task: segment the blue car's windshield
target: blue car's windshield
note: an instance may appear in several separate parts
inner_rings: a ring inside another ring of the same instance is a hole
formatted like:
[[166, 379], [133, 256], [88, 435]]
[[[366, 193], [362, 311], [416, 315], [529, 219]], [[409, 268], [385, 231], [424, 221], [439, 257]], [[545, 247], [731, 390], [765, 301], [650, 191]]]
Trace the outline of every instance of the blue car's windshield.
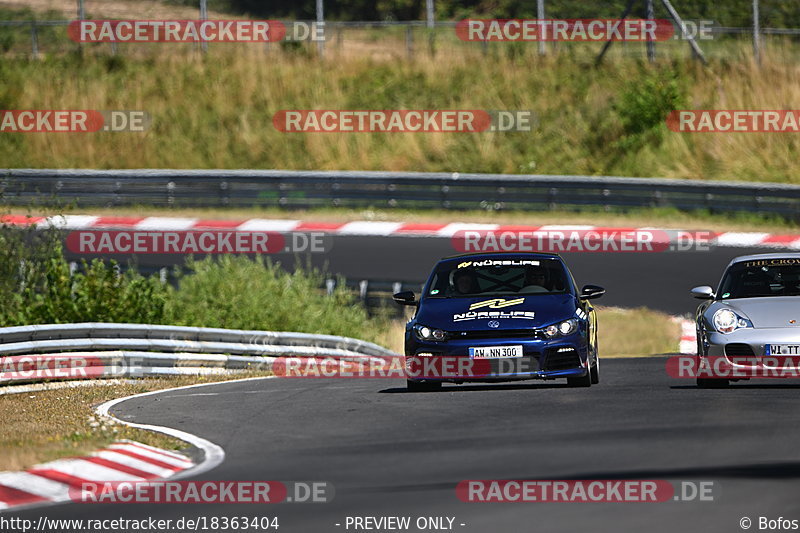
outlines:
[[427, 289], [426, 297], [447, 298], [524, 294], [551, 294], [568, 292], [569, 284], [565, 270], [561, 262], [556, 259], [529, 260], [525, 259], [501, 260], [493, 259], [443, 263], [436, 268]]
[[800, 259], [794, 258], [772, 258], [741, 262], [733, 265], [726, 271], [718, 293], [718, 299], [726, 299], [778, 296], [800, 296]]

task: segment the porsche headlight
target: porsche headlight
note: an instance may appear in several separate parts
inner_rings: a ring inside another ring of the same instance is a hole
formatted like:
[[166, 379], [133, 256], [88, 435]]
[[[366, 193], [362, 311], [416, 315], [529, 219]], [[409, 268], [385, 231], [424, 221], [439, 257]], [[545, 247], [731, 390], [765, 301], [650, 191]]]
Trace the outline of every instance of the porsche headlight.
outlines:
[[729, 309], [720, 309], [714, 313], [712, 321], [715, 329], [720, 333], [727, 334], [732, 332], [740, 328], [752, 327], [751, 323], [747, 320], [739, 316]]
[[445, 340], [447, 335], [446, 332], [440, 329], [431, 328], [427, 326], [421, 325], [415, 325], [413, 329], [418, 339], [425, 341], [441, 341]]

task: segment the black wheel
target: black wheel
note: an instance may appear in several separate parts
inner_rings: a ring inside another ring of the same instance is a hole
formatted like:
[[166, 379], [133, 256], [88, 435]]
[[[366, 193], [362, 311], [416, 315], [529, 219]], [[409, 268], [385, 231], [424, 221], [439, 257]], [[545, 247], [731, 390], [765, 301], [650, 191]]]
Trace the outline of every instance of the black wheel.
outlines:
[[599, 358], [595, 355], [595, 364], [591, 367], [590, 372], [591, 380], [591, 384], [599, 384]]
[[567, 377], [567, 383], [569, 387], [590, 387], [593, 382], [591, 374], [591, 370], [586, 372], [585, 376], [579, 377]]
[[712, 388], [716, 389], [721, 388], [727, 388], [730, 384], [730, 380], [726, 379], [716, 379], [718, 378], [711, 379], [697, 378], [697, 388]]
[[407, 390], [410, 392], [427, 392], [440, 390], [442, 387], [442, 381], [421, 381], [407, 380]]

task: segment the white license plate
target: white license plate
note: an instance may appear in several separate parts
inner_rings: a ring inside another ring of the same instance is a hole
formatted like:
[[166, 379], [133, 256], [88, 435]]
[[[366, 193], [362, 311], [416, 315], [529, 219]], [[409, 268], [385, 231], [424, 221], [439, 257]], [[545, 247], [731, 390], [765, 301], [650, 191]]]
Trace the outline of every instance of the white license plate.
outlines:
[[765, 347], [765, 355], [800, 355], [800, 345], [794, 344], [767, 344]]
[[513, 358], [523, 357], [523, 345], [515, 345], [511, 346], [500, 346], [478, 347], [469, 347], [469, 354], [471, 358], [482, 359]]

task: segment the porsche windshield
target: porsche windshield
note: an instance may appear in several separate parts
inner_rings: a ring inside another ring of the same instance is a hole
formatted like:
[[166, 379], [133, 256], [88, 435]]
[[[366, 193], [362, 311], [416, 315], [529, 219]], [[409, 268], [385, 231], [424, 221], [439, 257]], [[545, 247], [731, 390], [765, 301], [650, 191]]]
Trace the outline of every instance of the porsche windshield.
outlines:
[[437, 298], [453, 298], [464, 297], [521, 294], [551, 294], [567, 292], [569, 286], [567, 274], [561, 262], [553, 259], [535, 260], [485, 260], [444, 263], [437, 268], [427, 289], [427, 296]]
[[780, 258], [778, 259], [763, 259], [751, 261], [745, 261], [732, 265], [725, 274], [718, 293], [718, 298], [723, 300], [741, 298], [780, 296], [800, 296], [800, 258]]

